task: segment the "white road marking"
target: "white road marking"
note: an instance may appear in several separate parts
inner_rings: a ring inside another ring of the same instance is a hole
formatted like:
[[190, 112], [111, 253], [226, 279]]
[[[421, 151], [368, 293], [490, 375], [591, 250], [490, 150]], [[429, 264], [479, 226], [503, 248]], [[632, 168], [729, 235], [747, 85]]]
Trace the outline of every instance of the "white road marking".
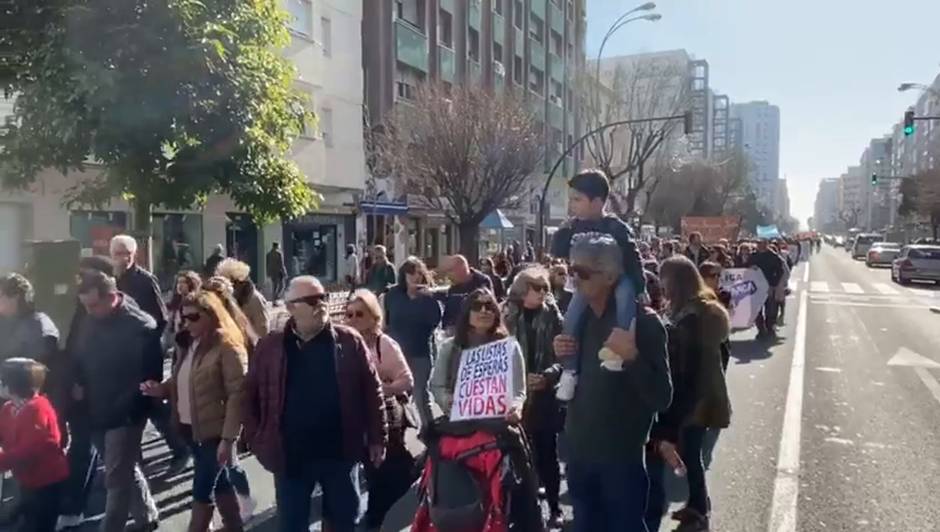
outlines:
[[888, 366], [897, 366], [918, 367], [934, 369], [940, 369], [940, 363], [917, 353], [905, 347], [901, 347], [887, 363]]
[[927, 296], [932, 297], [936, 296], [937, 292], [938, 291], [921, 288], [908, 287], [907, 290], [912, 293], [919, 296]]
[[915, 367], [914, 370], [918, 376], [931, 393], [938, 403], [940, 403], [940, 383], [932, 376], [928, 370], [922, 367]]
[[845, 300], [814, 299], [809, 303], [816, 305], [826, 305], [839, 306], [856, 307], [879, 308], [913, 309], [929, 309], [930, 307], [926, 305], [900, 304], [880, 303], [868, 303]]
[[877, 291], [878, 291], [882, 294], [891, 295], [899, 294], [898, 290], [891, 286], [885, 283], [873, 283], [873, 285]]
[[809, 283], [810, 266], [809, 262], [807, 262], [804, 269], [803, 274], [803, 278], [802, 280], [804, 284]]
[[854, 283], [841, 283], [844, 292], [852, 294], [863, 294], [864, 290], [858, 284]]
[[783, 422], [769, 526], [767, 532], [795, 532], [797, 528], [797, 513], [799, 486], [801, 431], [804, 383], [807, 316], [807, 292], [801, 292], [795, 335], [795, 341]]
[[827, 282], [823, 281], [814, 281], [810, 283], [811, 291], [816, 292], [829, 292], [829, 287]]

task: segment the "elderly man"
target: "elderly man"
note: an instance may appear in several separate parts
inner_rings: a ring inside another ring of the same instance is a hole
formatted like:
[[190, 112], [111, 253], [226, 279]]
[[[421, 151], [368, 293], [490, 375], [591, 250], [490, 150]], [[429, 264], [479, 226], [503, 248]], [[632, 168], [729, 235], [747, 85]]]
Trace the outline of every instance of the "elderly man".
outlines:
[[449, 278], [452, 284], [443, 296], [443, 302], [444, 310], [442, 324], [445, 330], [451, 331], [455, 325], [465, 297], [476, 289], [483, 288], [493, 291], [492, 282], [489, 277], [478, 270], [470, 267], [469, 263], [463, 255], [452, 255], [444, 258], [439, 271]]
[[308, 531], [312, 493], [319, 483], [323, 491], [324, 512], [335, 532], [353, 532], [359, 511], [360, 499], [356, 464], [368, 459], [377, 467], [383, 462], [387, 432], [383, 395], [379, 379], [362, 337], [351, 328], [330, 322], [326, 302], [327, 294], [319, 280], [310, 276], [299, 276], [290, 282], [284, 298], [291, 317], [283, 331], [270, 334], [256, 346], [245, 384], [244, 433], [251, 449], [261, 464], [274, 475], [279, 532]]
[[[138, 306], [156, 321], [155, 333], [158, 339], [162, 336], [167, 320], [168, 313], [156, 277], [150, 272], [140, 267], [136, 260], [138, 245], [133, 237], [124, 234], [114, 236], [110, 242], [110, 253], [117, 280], [117, 286], [120, 291], [134, 300]], [[183, 472], [187, 467], [190, 457], [189, 449], [170, 422], [171, 414], [168, 402], [161, 399], [149, 398], [151, 404], [148, 414], [151, 421], [165, 439], [172, 456], [165, 476], [172, 477]]]
[[141, 454], [141, 439], [146, 419], [147, 403], [138, 388], [142, 381], [162, 379], [162, 354], [155, 321], [130, 298], [119, 292], [114, 279], [101, 272], [89, 272], [84, 274], [78, 289], [79, 298], [87, 313], [78, 330], [73, 353], [76, 369], [73, 399], [86, 401], [94, 445], [104, 458], [106, 495], [105, 514], [100, 527], [101, 532], [124, 532], [128, 513], [132, 514], [139, 530], [153, 530], [157, 528], [158, 512], [138, 462]]
[[[571, 269], [579, 292], [587, 298], [589, 309], [580, 324], [578, 338], [560, 334], [553, 342], [557, 356], [572, 356], [581, 349], [580, 381], [573, 399], [569, 402], [565, 427], [569, 451], [567, 477], [574, 510], [574, 531], [579, 532], [606, 530], [646, 532], [644, 520], [649, 484], [643, 456], [654, 416], [669, 406], [672, 390], [668, 365], [665, 328], [654, 312], [646, 308], [638, 309], [635, 327], [629, 331], [617, 328], [614, 289], [622, 272], [622, 255], [616, 241], [607, 236], [587, 236], [577, 240], [571, 250]], [[602, 347], [607, 347], [616, 357], [603, 360], [598, 357]]]
[[387, 292], [388, 288], [396, 283], [396, 274], [394, 266], [389, 263], [387, 256], [387, 249], [383, 246], [377, 245], [373, 247], [372, 256], [373, 262], [366, 275], [365, 286], [367, 288], [377, 295], [381, 295]]

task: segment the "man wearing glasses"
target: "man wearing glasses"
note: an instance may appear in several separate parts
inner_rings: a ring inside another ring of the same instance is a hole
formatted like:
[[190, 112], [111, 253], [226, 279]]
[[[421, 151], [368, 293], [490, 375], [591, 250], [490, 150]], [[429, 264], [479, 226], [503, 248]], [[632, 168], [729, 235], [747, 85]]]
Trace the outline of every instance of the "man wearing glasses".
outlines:
[[284, 532], [308, 531], [311, 499], [315, 486], [320, 485], [324, 493], [324, 517], [336, 532], [353, 532], [360, 507], [357, 464], [368, 459], [378, 468], [384, 458], [387, 430], [381, 384], [362, 337], [351, 328], [330, 322], [327, 306], [327, 294], [319, 280], [310, 276], [300, 276], [291, 281], [284, 299], [291, 317], [282, 332], [271, 333], [257, 344], [245, 384], [244, 433], [251, 450], [265, 468], [274, 474], [279, 531]]

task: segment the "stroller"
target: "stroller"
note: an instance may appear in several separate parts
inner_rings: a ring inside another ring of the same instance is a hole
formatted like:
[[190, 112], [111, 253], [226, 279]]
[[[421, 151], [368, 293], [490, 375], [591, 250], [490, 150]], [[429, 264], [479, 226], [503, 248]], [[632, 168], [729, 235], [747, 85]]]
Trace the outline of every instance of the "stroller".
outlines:
[[410, 532], [544, 532], [545, 525], [537, 494], [538, 484], [526, 438], [521, 427], [509, 426], [504, 420], [476, 420], [478, 421], [446, 422], [433, 425], [426, 436], [427, 450], [418, 487], [418, 507]]

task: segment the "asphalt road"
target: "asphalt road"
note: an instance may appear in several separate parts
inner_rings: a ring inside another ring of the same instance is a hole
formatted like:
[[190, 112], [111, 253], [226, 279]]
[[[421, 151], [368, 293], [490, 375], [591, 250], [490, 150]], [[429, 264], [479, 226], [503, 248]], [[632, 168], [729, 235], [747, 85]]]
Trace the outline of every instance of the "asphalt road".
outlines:
[[[724, 532], [810, 532], [833, 531], [923, 532], [940, 530], [940, 509], [933, 503], [940, 490], [940, 352], [940, 317], [928, 309], [940, 303], [940, 291], [932, 285], [901, 286], [891, 283], [888, 269], [870, 270], [841, 250], [824, 246], [823, 251], [794, 271], [780, 341], [756, 342], [754, 330], [735, 333], [727, 379], [734, 410], [731, 427], [722, 433], [708, 478], [713, 507], [713, 530]], [[163, 516], [162, 531], [185, 531], [188, 515], [191, 475], [162, 480], [160, 473], [165, 466], [166, 451], [152, 433], [145, 436], [145, 453], [154, 491]], [[259, 504], [258, 513], [247, 529], [274, 532], [272, 478], [249, 456], [243, 461]], [[383, 530], [407, 530], [414, 510], [414, 497], [406, 497], [393, 509]], [[92, 497], [91, 515], [100, 514], [104, 502], [99, 488]], [[682, 486], [678, 481], [674, 499], [682, 500]], [[666, 522], [660, 532], [673, 530], [673, 523]], [[94, 531], [94, 521], [80, 530]], [[310, 528], [320, 530], [318, 521]]]

